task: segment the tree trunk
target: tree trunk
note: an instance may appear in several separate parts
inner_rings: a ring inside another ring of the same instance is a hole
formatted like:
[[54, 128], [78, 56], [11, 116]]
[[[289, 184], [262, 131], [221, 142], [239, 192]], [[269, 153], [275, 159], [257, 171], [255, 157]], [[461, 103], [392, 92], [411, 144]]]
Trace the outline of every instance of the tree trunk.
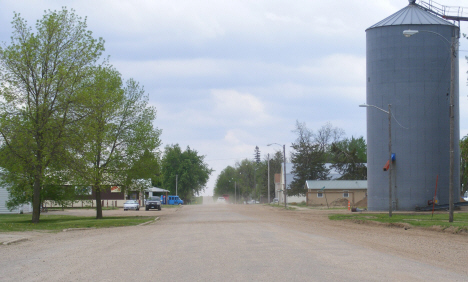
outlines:
[[33, 186], [33, 208], [32, 219], [32, 223], [39, 223], [41, 207], [41, 199], [40, 195], [41, 189], [40, 180], [36, 175]]
[[96, 219], [101, 219], [103, 218], [102, 213], [101, 194], [101, 192], [97, 185], [94, 186], [94, 187], [96, 195]]

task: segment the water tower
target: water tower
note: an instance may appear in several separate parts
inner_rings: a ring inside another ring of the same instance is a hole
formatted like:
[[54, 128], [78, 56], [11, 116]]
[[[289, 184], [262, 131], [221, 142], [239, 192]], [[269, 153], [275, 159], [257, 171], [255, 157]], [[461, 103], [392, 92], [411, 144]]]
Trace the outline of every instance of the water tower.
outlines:
[[[374, 106], [367, 108], [368, 174], [368, 210], [389, 210], [390, 200], [393, 210], [413, 210], [417, 207], [428, 206], [428, 201], [433, 199], [438, 178], [437, 198], [440, 204], [449, 204], [449, 176], [452, 171], [455, 202], [459, 201], [460, 190], [459, 137], [459, 127], [458, 50], [455, 54], [453, 95], [454, 101], [453, 113], [454, 165], [450, 171], [450, 133], [451, 44], [453, 36], [458, 47], [459, 27], [410, 0], [409, 5], [392, 15], [366, 29], [367, 75], [366, 79], [367, 89], [367, 104]], [[391, 131], [391, 151], [396, 155], [392, 165], [391, 181], [388, 172], [383, 169], [389, 159], [389, 136]], [[392, 116], [390, 132], [388, 115], [376, 107], [387, 110], [390, 103]], [[408, 38], [403, 35], [404, 30], [418, 30], [418, 33]]]

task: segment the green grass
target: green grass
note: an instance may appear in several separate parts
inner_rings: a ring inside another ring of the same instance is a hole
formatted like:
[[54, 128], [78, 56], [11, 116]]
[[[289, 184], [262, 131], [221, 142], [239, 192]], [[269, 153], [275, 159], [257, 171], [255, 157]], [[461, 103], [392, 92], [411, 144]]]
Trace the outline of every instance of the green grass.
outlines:
[[354, 213], [352, 214], [338, 214], [330, 215], [328, 219], [335, 220], [349, 220], [372, 221], [391, 224], [394, 223], [407, 223], [413, 226], [428, 228], [435, 226], [440, 226], [442, 230], [453, 226], [459, 230], [464, 230], [468, 231], [468, 213], [458, 213], [454, 214], [454, 220], [452, 223], [448, 222], [449, 216], [448, 214], [435, 214], [433, 215], [425, 213], [426, 214], [414, 213], [409, 214], [399, 213], [394, 214], [390, 218], [387, 213]]
[[98, 220], [93, 217], [67, 216], [63, 215], [45, 215], [41, 214], [40, 222], [36, 224], [31, 223], [32, 216], [24, 214], [0, 214], [0, 232], [23, 231], [33, 231], [37, 230], [58, 231], [70, 228], [102, 228], [122, 226], [132, 226], [147, 222], [155, 219], [155, 216], [146, 216], [110, 217], [106, 217]]

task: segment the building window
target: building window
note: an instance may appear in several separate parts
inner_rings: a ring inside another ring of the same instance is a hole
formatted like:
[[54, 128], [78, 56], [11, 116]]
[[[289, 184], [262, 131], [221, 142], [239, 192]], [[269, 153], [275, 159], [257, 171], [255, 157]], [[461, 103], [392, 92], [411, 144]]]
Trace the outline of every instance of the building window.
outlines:
[[317, 192], [317, 198], [323, 198], [323, 193], [319, 192], [318, 194]]
[[346, 198], [350, 197], [349, 196], [349, 192], [348, 191], [344, 191], [343, 193], [343, 197]]

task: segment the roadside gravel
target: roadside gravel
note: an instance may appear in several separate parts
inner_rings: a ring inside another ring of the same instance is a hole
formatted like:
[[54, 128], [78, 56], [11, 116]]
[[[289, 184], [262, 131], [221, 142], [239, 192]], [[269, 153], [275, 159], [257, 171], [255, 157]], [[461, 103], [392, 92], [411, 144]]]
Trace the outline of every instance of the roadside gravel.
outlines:
[[[328, 215], [338, 213], [350, 213], [346, 210], [321, 210], [304, 208], [296, 210], [286, 210], [268, 206], [261, 208], [249, 206], [249, 208], [255, 208], [254, 216], [263, 221], [274, 221], [287, 229], [294, 229], [302, 232], [306, 232], [337, 239], [350, 243], [360, 245], [364, 248], [392, 254], [412, 259], [468, 275], [468, 238], [467, 233], [453, 234], [435, 229], [427, 229], [412, 227], [398, 227], [372, 223], [360, 224], [350, 221], [333, 221], [328, 219]], [[239, 209], [240, 213], [253, 214], [247, 209]]]

